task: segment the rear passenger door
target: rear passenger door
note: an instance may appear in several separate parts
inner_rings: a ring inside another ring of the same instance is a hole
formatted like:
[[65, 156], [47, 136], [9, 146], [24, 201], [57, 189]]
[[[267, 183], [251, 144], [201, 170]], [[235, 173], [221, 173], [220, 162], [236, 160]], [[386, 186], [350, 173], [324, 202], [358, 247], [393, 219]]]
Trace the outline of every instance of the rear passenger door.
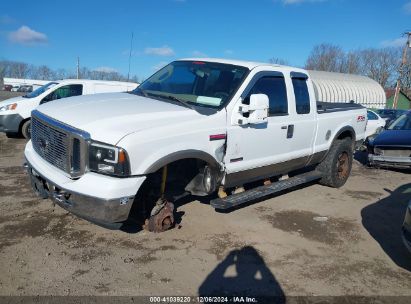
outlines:
[[312, 154], [317, 125], [316, 107], [312, 106], [315, 102], [310, 95], [308, 76], [304, 73], [296, 72], [291, 72], [289, 80], [291, 82], [289, 87], [292, 91], [290, 99], [290, 120], [294, 124], [293, 140], [289, 142], [290, 148], [295, 158], [307, 158]]

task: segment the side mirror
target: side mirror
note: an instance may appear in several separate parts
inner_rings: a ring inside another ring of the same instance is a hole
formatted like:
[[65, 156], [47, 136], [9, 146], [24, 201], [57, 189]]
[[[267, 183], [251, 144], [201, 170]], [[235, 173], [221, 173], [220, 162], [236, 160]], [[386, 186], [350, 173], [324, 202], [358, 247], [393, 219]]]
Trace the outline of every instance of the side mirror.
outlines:
[[264, 94], [252, 94], [249, 99], [250, 100], [249, 105], [242, 104], [239, 109], [240, 112], [243, 116], [243, 118], [240, 118], [238, 122], [240, 125], [253, 124], [261, 124], [266, 123], [268, 118], [269, 100], [268, 96]]

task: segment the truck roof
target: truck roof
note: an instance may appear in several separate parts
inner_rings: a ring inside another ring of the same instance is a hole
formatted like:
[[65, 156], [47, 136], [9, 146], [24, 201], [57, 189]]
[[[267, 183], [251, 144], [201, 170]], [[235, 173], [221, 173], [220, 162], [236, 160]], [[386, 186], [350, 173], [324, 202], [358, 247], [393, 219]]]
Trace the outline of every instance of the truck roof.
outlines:
[[[276, 64], [267, 63], [261, 62], [257, 62], [238, 60], [234, 60], [218, 58], [184, 58], [177, 61], [199, 61], [212, 62], [219, 63], [228, 64], [246, 67], [249, 69], [252, 69], [259, 66], [270, 66], [281, 67], [285, 67], [289, 68], [289, 67]], [[294, 68], [300, 70], [302, 69], [296, 68]]]
[[50, 81], [52, 82], [56, 82], [60, 83], [69, 82], [86, 83], [90, 83], [107, 84], [120, 84], [124, 85], [137, 84], [139, 83], [120, 81], [115, 81], [99, 80], [81, 79], [61, 79], [63, 80]]

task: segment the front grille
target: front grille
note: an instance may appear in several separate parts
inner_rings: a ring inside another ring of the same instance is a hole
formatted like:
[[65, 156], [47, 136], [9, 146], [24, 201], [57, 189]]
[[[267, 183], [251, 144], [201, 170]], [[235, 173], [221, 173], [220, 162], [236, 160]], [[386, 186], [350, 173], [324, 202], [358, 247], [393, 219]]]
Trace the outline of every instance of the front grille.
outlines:
[[32, 112], [31, 133], [32, 145], [37, 154], [49, 163], [65, 172], [71, 177], [80, 177], [85, 171], [86, 165], [84, 155], [87, 155], [87, 140], [90, 138], [88, 133], [74, 128], [52, 119], [36, 110]]
[[44, 159], [51, 164], [62, 170], [66, 172], [70, 172], [69, 155], [69, 139], [68, 134], [60, 130], [51, 127], [45, 124], [39, 120], [35, 117], [32, 117], [31, 127], [32, 134], [31, 132], [33, 146], [35, 151]]
[[389, 148], [389, 149], [381, 147], [376, 147], [382, 150], [382, 154], [385, 156], [398, 157], [411, 157], [411, 149], [398, 149]]

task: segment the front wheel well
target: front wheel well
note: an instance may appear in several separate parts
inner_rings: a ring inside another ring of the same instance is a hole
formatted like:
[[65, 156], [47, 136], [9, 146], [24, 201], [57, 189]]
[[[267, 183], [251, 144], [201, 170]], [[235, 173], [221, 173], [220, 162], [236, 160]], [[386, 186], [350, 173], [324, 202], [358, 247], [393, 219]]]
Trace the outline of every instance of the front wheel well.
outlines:
[[[148, 218], [151, 211], [157, 200], [162, 196], [167, 200], [173, 202], [188, 193], [195, 194], [187, 189], [203, 172], [206, 167], [209, 167], [218, 172], [214, 165], [207, 162], [201, 159], [195, 158], [184, 158], [166, 164], [154, 172], [147, 174], [147, 177], [138, 191], [134, 200], [130, 214], [133, 218]], [[164, 195], [161, 191], [162, 180], [164, 175], [164, 168], [166, 168], [166, 178]]]
[[29, 121], [30, 119], [31, 121], [31, 117], [29, 117], [24, 119], [20, 122], [19, 127], [19, 131], [18, 131], [21, 136], [22, 134], [22, 128], [25, 122]]

